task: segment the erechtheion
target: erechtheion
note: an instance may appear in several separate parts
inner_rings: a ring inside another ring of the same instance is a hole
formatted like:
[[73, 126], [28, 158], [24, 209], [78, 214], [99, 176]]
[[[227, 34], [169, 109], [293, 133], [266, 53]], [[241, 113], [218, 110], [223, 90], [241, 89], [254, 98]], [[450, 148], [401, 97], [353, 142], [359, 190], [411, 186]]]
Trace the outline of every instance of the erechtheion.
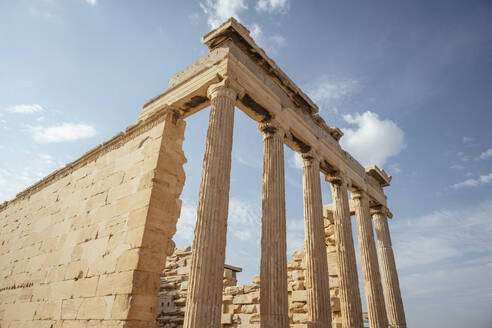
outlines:
[[[232, 18], [202, 38], [210, 52], [171, 78], [167, 90], [146, 103], [134, 125], [22, 192], [15, 199], [0, 205], [0, 327], [183, 327], [187, 328], [226, 327], [364, 327], [351, 216], [355, 215], [369, 327], [407, 327], [387, 220], [391, 216], [383, 190], [392, 178], [377, 166], [363, 167], [338, 144], [343, 134], [338, 128], [329, 126], [317, 113], [319, 108], [256, 44], [245, 27]], [[235, 106], [256, 121], [263, 138], [263, 162], [261, 263], [259, 275], [252, 285], [236, 286], [235, 275], [241, 269], [225, 265], [232, 141]], [[185, 180], [183, 165], [186, 161], [182, 148], [186, 118], [209, 106], [210, 112], [194, 238], [192, 249], [175, 249], [172, 239], [181, 210], [180, 196]], [[305, 248], [293, 254], [293, 262], [287, 262], [284, 160], [284, 143], [303, 157]], [[334, 204], [322, 206], [321, 183], [329, 183]]]

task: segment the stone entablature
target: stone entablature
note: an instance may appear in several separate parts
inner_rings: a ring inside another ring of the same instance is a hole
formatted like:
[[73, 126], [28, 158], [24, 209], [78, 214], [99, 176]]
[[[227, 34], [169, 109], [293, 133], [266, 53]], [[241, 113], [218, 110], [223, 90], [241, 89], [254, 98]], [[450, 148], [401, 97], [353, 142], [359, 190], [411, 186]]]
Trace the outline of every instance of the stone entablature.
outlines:
[[351, 186], [366, 190], [375, 203], [386, 205], [386, 198], [380, 186], [351, 155], [342, 149], [338, 142], [341, 136], [339, 130], [333, 127], [329, 127], [317, 113], [317, 107], [264, 52], [249, 35], [249, 31], [232, 18], [215, 30], [205, 36], [202, 41], [211, 49], [209, 53], [171, 78], [168, 89], [145, 104], [138, 120], [145, 119], [148, 115], [164, 106], [169, 106], [181, 110], [186, 117], [210, 105], [207, 95], [208, 86], [227, 79], [241, 91], [238, 96], [237, 106], [253, 119], [259, 122], [275, 117], [287, 133], [286, 143], [291, 149], [307, 151], [313, 148], [321, 154], [321, 170], [327, 173], [336, 170], [343, 172], [351, 182]]

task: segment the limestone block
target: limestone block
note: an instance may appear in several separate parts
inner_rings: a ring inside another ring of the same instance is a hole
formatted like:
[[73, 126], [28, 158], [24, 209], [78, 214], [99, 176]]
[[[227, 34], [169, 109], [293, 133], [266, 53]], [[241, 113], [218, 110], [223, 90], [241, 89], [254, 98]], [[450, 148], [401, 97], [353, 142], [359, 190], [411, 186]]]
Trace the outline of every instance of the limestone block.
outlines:
[[92, 297], [96, 295], [97, 286], [98, 286], [99, 277], [97, 276], [95, 277], [83, 279], [79, 279], [73, 283], [73, 297], [77, 298], [82, 297]]
[[99, 276], [104, 274], [115, 273], [117, 264], [117, 258], [114, 252], [109, 254], [105, 254], [96, 258], [90, 263], [87, 274], [88, 277]]
[[61, 301], [53, 301], [49, 302], [43, 302], [39, 304], [34, 315], [34, 320], [57, 320], [61, 318]]
[[304, 301], [304, 303], [307, 299], [307, 291], [305, 290], [300, 290], [296, 291], [293, 291], [292, 294], [292, 298], [291, 298], [293, 302], [299, 302]]
[[252, 293], [243, 295], [239, 295], [235, 296], [233, 300], [233, 304], [250, 304], [257, 303], [259, 300], [259, 292], [256, 292]]
[[50, 284], [50, 300], [66, 299], [70, 298], [72, 295], [72, 293], [74, 282], [75, 281], [69, 280], [66, 281], [62, 281]]
[[155, 318], [157, 307], [157, 297], [153, 296], [133, 295], [131, 299], [131, 306], [128, 315], [127, 320], [134, 320], [151, 321], [155, 320]]
[[130, 308], [130, 304], [132, 296], [133, 295], [127, 294], [119, 294], [115, 296], [115, 298], [111, 313], [111, 319], [126, 319], [128, 315]]
[[97, 290], [97, 295], [100, 296], [115, 294], [128, 294], [132, 292], [133, 282], [133, 271], [125, 271], [127, 272], [114, 273], [100, 276], [99, 278]]
[[21, 303], [9, 304], [5, 304], [4, 307], [5, 311], [3, 315], [3, 320], [7, 322], [18, 320], [33, 320], [37, 308], [40, 303], [38, 302], [19, 302]]
[[89, 261], [89, 263], [95, 260], [98, 256], [102, 256], [106, 251], [108, 243], [109, 237], [107, 236], [105, 237], [104, 237], [89, 241], [85, 243], [81, 244], [82, 249], [82, 253], [80, 259], [84, 260], [85, 259]]
[[227, 313], [223, 313], [221, 317], [221, 323], [224, 324], [232, 324], [232, 314]]
[[79, 308], [83, 301], [83, 299], [77, 298], [75, 299], [70, 299], [64, 300], [62, 301], [61, 314], [61, 319], [75, 319], [78, 312]]
[[106, 302], [104, 297], [94, 297], [90, 298], [85, 298], [80, 306], [77, 314], [76, 319], [104, 319], [107, 311], [107, 307]]

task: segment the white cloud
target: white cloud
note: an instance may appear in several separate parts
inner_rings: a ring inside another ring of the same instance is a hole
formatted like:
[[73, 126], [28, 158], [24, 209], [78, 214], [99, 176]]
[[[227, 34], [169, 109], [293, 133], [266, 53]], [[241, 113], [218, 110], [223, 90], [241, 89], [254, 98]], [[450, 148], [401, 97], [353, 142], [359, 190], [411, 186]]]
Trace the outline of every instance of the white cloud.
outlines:
[[269, 12], [284, 12], [288, 9], [289, 5], [288, 1], [286, 0], [259, 0], [256, 6], [256, 10], [258, 11]]
[[85, 0], [89, 5], [94, 6], [97, 4], [97, 0]]
[[479, 177], [479, 180], [481, 184], [491, 183], [492, 181], [492, 173], [487, 174], [489, 175], [483, 175]]
[[258, 160], [249, 156], [245, 157], [244, 157], [240, 151], [234, 151], [232, 155], [233, 159], [243, 165], [251, 168], [260, 169], [262, 168], [262, 164], [261, 160]]
[[260, 206], [239, 198], [231, 197], [229, 203], [229, 217], [228, 222], [229, 226], [228, 230], [237, 238], [244, 241], [259, 242], [261, 231], [261, 210]]
[[492, 173], [490, 173], [486, 175], [482, 175], [476, 179], [472, 178], [470, 178], [466, 180], [452, 185], [451, 188], [456, 189], [454, 190], [459, 189], [465, 187], [476, 187], [483, 184], [487, 184], [492, 182]]
[[367, 111], [361, 115], [358, 113], [354, 115], [344, 115], [343, 117], [346, 122], [350, 124], [355, 124], [359, 127], [356, 129], [343, 129], [344, 135], [340, 141], [341, 145], [349, 152], [360, 162], [365, 166], [375, 164], [379, 166], [383, 166], [389, 158], [398, 154], [405, 148], [404, 137], [404, 132], [400, 129], [396, 123], [390, 120], [381, 120], [377, 114], [369, 111]]
[[474, 139], [470, 137], [463, 137], [463, 143], [468, 143], [473, 141]]
[[25, 105], [27, 104], [22, 104], [20, 105], [12, 106], [5, 109], [9, 112], [23, 114], [32, 114], [45, 111], [44, 110], [44, 109], [41, 105], [35, 104]]
[[457, 164], [450, 166], [451, 169], [462, 170], [466, 168], [464, 166], [459, 164]]
[[292, 156], [288, 161], [288, 163], [291, 168], [300, 169], [302, 169], [303, 161], [301, 155], [294, 151]]
[[487, 201], [473, 207], [454, 209], [442, 209], [415, 219], [395, 221], [391, 222], [393, 240], [398, 258], [398, 268], [402, 269], [435, 263], [444, 260], [479, 252], [492, 252], [492, 222], [489, 217], [492, 212], [492, 201]]
[[1, 189], [0, 187], [0, 204], [4, 201], [9, 200], [15, 197], [15, 195], [45, 177], [59, 167], [63, 166], [63, 163], [57, 162], [50, 154], [37, 153], [33, 153], [29, 151], [18, 152], [24, 156], [23, 159], [16, 163], [12, 163], [10, 158], [5, 160], [0, 167], [0, 180], [4, 182]]
[[306, 86], [306, 93], [317, 103], [321, 110], [324, 109], [329, 109], [338, 114], [338, 107], [340, 103], [346, 100], [358, 89], [359, 83], [353, 79], [339, 79], [326, 76], [322, 76]]
[[481, 153], [480, 155], [480, 159], [486, 159], [492, 157], [492, 148], [490, 148], [486, 151]]
[[200, 16], [197, 12], [195, 12], [189, 15], [188, 16], [188, 20], [193, 24], [197, 24], [198, 20], [199, 20]]
[[303, 250], [304, 245], [305, 241], [305, 234], [304, 219], [291, 219], [287, 221], [287, 256], [290, 257], [292, 253], [299, 250]]
[[200, 3], [201, 8], [207, 16], [207, 21], [211, 28], [217, 28], [221, 24], [231, 17], [233, 17], [240, 21], [239, 14], [243, 11], [248, 9], [243, 0], [206, 0], [205, 3]]
[[[415, 326], [426, 327], [428, 322], [438, 314], [444, 318], [449, 318], [460, 323], [448, 322], [443, 326], [456, 327], [465, 325], [469, 321], [484, 323], [479, 327], [486, 327], [490, 320], [490, 309], [492, 305], [492, 289], [489, 282], [492, 269], [492, 222], [489, 217], [492, 210], [492, 199], [485, 202], [468, 206], [458, 205], [454, 208], [438, 210], [417, 218], [392, 220], [390, 226], [399, 276], [406, 309]], [[454, 316], [450, 315], [455, 308], [460, 308], [462, 316]], [[420, 313], [425, 316], [421, 319]]]
[[394, 163], [390, 165], [389, 166], [389, 170], [391, 174], [398, 174], [402, 172], [402, 170], [399, 164], [398, 163]]
[[96, 132], [94, 127], [86, 124], [68, 123], [63, 123], [59, 125], [47, 126], [29, 126], [28, 128], [31, 135], [36, 142], [41, 143], [54, 143], [68, 141], [72, 141], [76, 140], [90, 137], [94, 136]]
[[261, 26], [255, 23], [249, 27], [250, 33], [251, 36], [260, 47], [264, 48], [269, 53], [275, 54], [278, 48], [283, 46], [286, 44], [286, 40], [283, 36], [279, 35], [265, 36], [261, 27]]
[[[234, 197], [231, 197], [229, 201], [228, 230], [234, 237], [243, 241], [250, 241], [255, 242], [259, 241], [261, 230], [261, 208], [257, 205], [249, 201]], [[175, 241], [181, 245], [192, 245], [193, 237], [196, 221], [197, 205], [185, 199], [182, 204], [181, 214], [177, 224], [177, 229], [175, 237]]]
[[38, 154], [39, 159], [42, 161], [46, 164], [52, 164], [53, 162], [53, 157], [51, 155], [47, 154], [39, 153], [41, 154]]
[[180, 246], [185, 246], [192, 245], [194, 230], [196, 221], [197, 209], [196, 205], [187, 200], [183, 200], [182, 205], [180, 218], [178, 219], [176, 229], [176, 233], [174, 237], [175, 242]]

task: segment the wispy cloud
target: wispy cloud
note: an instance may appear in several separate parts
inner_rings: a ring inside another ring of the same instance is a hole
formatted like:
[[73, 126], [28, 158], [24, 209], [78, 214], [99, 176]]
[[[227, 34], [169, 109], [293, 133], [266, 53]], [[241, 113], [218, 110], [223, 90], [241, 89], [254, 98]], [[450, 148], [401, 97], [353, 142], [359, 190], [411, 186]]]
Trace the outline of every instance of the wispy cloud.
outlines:
[[450, 168], [453, 169], [458, 170], [462, 170], [466, 168], [462, 165], [458, 164], [453, 164], [455, 165], [451, 165]]
[[297, 152], [293, 152], [292, 157], [288, 159], [288, 163], [291, 168], [300, 169], [302, 169], [303, 161], [302, 157]]
[[197, 205], [185, 199], [182, 203], [180, 219], [179, 217], [176, 228], [176, 233], [174, 239], [179, 246], [192, 245], [194, 229], [195, 227], [197, 211]]
[[492, 148], [490, 148], [484, 152], [481, 153], [479, 157], [481, 158], [479, 159], [486, 159], [492, 157]]
[[268, 53], [272, 54], [276, 54], [279, 48], [286, 44], [286, 40], [283, 36], [279, 35], [274, 35], [268, 36], [264, 34], [262, 29], [260, 25], [255, 23], [249, 27], [251, 36], [259, 46], [265, 49]]
[[427, 313], [430, 306], [436, 313], [449, 315], [450, 309], [460, 308], [462, 313], [485, 322], [491, 322], [485, 316], [492, 305], [492, 289], [489, 282], [489, 278], [492, 271], [492, 222], [489, 217], [492, 210], [492, 201], [490, 200], [471, 206], [462, 206], [437, 210], [417, 218], [395, 220], [391, 222], [392, 238], [395, 250], [397, 265], [400, 275], [400, 283], [408, 310], [412, 306], [412, 312], [418, 312]]
[[97, 4], [97, 0], [85, 0], [89, 5], [94, 6]]
[[317, 103], [321, 110], [330, 110], [336, 113], [339, 113], [339, 106], [350, 97], [355, 92], [356, 92], [359, 86], [359, 81], [352, 79], [341, 79], [324, 75], [323, 75], [305, 87], [306, 93]]
[[457, 155], [461, 160], [461, 161], [466, 162], [468, 162], [470, 160], [470, 156], [466, 155], [462, 152], [458, 152]]
[[[229, 201], [228, 230], [234, 237], [244, 241], [250, 241], [255, 243], [259, 241], [261, 230], [261, 208], [259, 205], [243, 199], [235, 197], [231, 197]], [[182, 204], [181, 215], [177, 223], [176, 240], [180, 244], [191, 244], [193, 240], [193, 233], [195, 228], [197, 211], [197, 205], [189, 200], [184, 200]]]
[[245, 4], [244, 0], [207, 0], [204, 2], [200, 2], [200, 6], [204, 12], [207, 16], [207, 22], [211, 28], [216, 28], [225, 21], [231, 17], [233, 17], [240, 21], [240, 17], [239, 16], [241, 12], [248, 9], [248, 8]]
[[44, 111], [44, 109], [41, 105], [37, 104], [30, 104], [28, 105], [24, 104], [20, 104], [22, 105], [17, 105], [6, 108], [6, 111], [13, 113], [24, 114], [30, 114], [39, 113]]
[[288, 0], [259, 0], [257, 3], [256, 7], [255, 7], [257, 11], [264, 12], [270, 12], [268, 13], [277, 12], [285, 12], [289, 9], [289, 4]]
[[255, 204], [243, 199], [232, 197], [229, 202], [229, 220], [230, 230], [235, 237], [241, 240], [255, 243], [259, 243], [261, 232], [261, 208], [259, 204]]
[[305, 234], [304, 219], [290, 219], [287, 223], [287, 256], [291, 256], [293, 252], [303, 249], [305, 241]]
[[249, 157], [245, 157], [238, 151], [234, 151], [232, 155], [233, 159], [243, 165], [252, 168], [257, 169], [261, 169], [262, 165], [261, 160], [260, 161], [256, 160], [253, 158]]
[[39, 143], [55, 143], [69, 141], [74, 141], [80, 139], [92, 137], [97, 133], [94, 127], [90, 125], [79, 123], [63, 123], [59, 125], [45, 126], [28, 126], [28, 130], [35, 141]]
[[491, 183], [492, 181], [492, 173], [488, 173], [490, 174], [479, 176], [477, 179], [471, 178], [458, 183], [452, 185], [451, 188], [456, 189], [454, 190], [459, 189], [465, 187], [476, 187], [485, 184]]
[[464, 144], [472, 142], [474, 139], [470, 137], [463, 137], [463, 143], [466, 143]]
[[12, 169], [8, 169], [5, 167], [0, 167], [0, 185], [3, 185], [0, 189], [0, 203], [7, 200], [14, 198], [16, 194], [43, 178], [56, 169], [64, 165], [64, 162], [57, 161], [52, 155], [43, 153], [33, 153], [26, 151], [27, 159], [22, 166]]
[[370, 165], [375, 164], [379, 166], [383, 166], [389, 158], [397, 155], [405, 148], [404, 133], [396, 123], [390, 120], [383, 120], [375, 113], [368, 111], [362, 114], [348, 115], [342, 116], [347, 123], [357, 125], [357, 129], [343, 129], [344, 135], [340, 141], [341, 145], [355, 157], [360, 162], [364, 165]]
[[458, 209], [441, 209], [415, 219], [396, 221], [392, 225], [395, 237], [394, 241], [398, 256], [399, 268], [405, 268], [432, 263], [458, 256], [464, 256], [469, 253], [484, 252], [492, 252], [492, 245], [489, 241], [492, 237], [492, 222], [489, 217], [492, 210], [492, 201], [487, 201], [473, 207]]

